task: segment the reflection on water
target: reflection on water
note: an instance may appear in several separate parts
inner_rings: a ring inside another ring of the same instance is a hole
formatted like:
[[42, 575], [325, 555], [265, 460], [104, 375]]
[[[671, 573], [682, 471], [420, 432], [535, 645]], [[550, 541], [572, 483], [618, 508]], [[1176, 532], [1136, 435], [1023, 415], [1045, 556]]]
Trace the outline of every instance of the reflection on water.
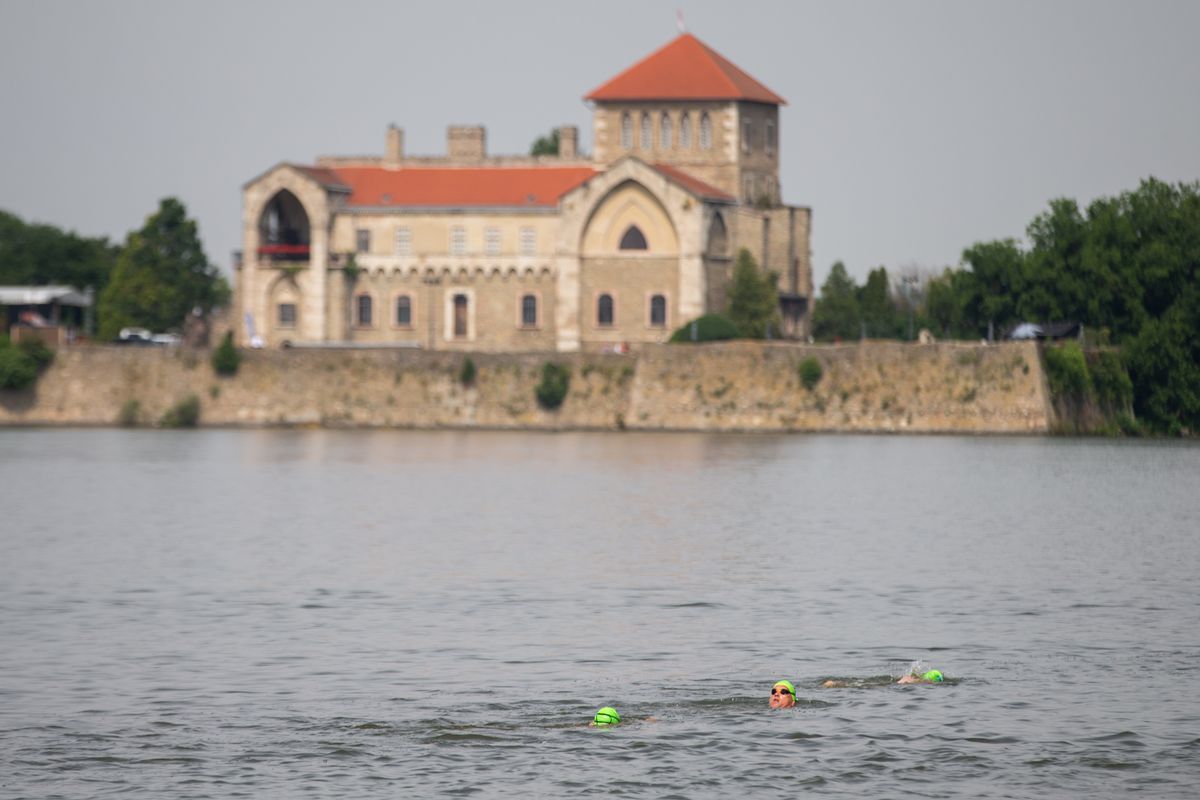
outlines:
[[[0, 794], [19, 796], [179, 795], [396, 796], [399, 791], [565, 796], [594, 788], [636, 796], [896, 796], [1056, 796], [1142, 792], [1155, 797], [1189, 797], [1200, 775], [1200, 715], [1194, 711], [1200, 606], [1195, 598], [1200, 447], [1176, 443], [1042, 439], [277, 431], [1, 431], [0, 436], [0, 546]], [[877, 676], [899, 676], [918, 658], [948, 675], [943, 686], [895, 686]], [[785, 676], [798, 686], [796, 710], [766, 711], [769, 685]], [[600, 732], [585, 725], [601, 704], [638, 721]], [[854, 678], [867, 688], [821, 689], [828, 677]]]

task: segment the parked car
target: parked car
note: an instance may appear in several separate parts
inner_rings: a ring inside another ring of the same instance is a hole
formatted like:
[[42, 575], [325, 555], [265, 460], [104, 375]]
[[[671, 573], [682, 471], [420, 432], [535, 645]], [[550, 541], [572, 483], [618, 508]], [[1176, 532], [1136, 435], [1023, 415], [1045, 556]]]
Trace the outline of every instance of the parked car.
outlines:
[[120, 329], [117, 342], [131, 344], [148, 344], [152, 342], [152, 334], [148, 329], [135, 327], [129, 327]]

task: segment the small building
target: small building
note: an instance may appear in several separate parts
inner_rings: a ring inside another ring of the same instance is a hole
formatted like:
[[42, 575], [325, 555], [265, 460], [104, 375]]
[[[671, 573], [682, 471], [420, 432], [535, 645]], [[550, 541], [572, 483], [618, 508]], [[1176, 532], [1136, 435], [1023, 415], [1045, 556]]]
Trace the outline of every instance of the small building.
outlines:
[[811, 295], [810, 209], [781, 203], [779, 96], [693, 36], [686, 33], [584, 96], [593, 112], [594, 152], [580, 153], [577, 128], [562, 126], [556, 156], [491, 156], [483, 126], [450, 126], [445, 156], [406, 155], [403, 129], [389, 126], [380, 156], [327, 156], [308, 164], [281, 163], [249, 181], [243, 188], [243, 252], [236, 270], [236, 318], [246, 320], [243, 343], [253, 334], [270, 346], [293, 344], [344, 344], [500, 351], [606, 350], [667, 340], [674, 328], [709, 311], [723, 311], [735, 254], [746, 247], [762, 269], [778, 273], [785, 337], [806, 338]]
[[54, 348], [75, 340], [80, 335], [88, 332], [94, 296], [90, 290], [81, 291], [69, 286], [0, 286], [0, 328], [7, 331], [12, 341], [17, 342], [23, 338], [36, 337]]

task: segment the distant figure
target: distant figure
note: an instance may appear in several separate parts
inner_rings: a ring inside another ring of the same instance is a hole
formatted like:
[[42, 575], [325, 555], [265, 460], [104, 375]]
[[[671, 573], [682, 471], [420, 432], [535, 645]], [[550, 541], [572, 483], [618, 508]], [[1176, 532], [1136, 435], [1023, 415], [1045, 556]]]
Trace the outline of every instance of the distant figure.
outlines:
[[[910, 671], [893, 682], [898, 685], [905, 684], [925, 684], [940, 683], [944, 681], [944, 677], [942, 673], [934, 668], [923, 672]], [[861, 680], [827, 679], [820, 684], [822, 688], [866, 688], [874, 686], [890, 685], [894, 683], [889, 679], [885, 681], [875, 679]]]
[[942, 673], [936, 669], [932, 669], [918, 675], [910, 672], [897, 680], [897, 684], [915, 684], [919, 683], [924, 684], [940, 683], [944, 681], [944, 677]]
[[771, 690], [771, 694], [769, 702], [769, 707], [773, 709], [790, 708], [795, 705], [795, 690], [793, 684], [786, 680], [780, 680], [775, 683]]

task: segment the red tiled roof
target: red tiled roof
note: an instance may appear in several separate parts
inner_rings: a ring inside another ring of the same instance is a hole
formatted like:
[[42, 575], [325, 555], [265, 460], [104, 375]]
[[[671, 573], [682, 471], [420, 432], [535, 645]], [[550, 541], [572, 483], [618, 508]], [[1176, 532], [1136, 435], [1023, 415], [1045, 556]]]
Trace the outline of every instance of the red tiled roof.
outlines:
[[297, 165], [296, 169], [306, 174], [324, 186], [340, 186], [344, 185], [334, 170], [327, 168]]
[[674, 40], [586, 95], [585, 100], [600, 101], [701, 100], [741, 100], [781, 105], [787, 102], [689, 33], [683, 34]]
[[351, 206], [493, 207], [554, 207], [562, 195], [594, 176], [598, 171], [590, 167], [425, 167], [391, 169], [377, 167], [340, 167], [326, 170], [335, 174], [338, 182], [352, 190], [348, 202]]
[[734, 197], [715, 187], [694, 177], [680, 169], [664, 164], [656, 163], [651, 165], [654, 169], [699, 197], [722, 200], [735, 201]]

